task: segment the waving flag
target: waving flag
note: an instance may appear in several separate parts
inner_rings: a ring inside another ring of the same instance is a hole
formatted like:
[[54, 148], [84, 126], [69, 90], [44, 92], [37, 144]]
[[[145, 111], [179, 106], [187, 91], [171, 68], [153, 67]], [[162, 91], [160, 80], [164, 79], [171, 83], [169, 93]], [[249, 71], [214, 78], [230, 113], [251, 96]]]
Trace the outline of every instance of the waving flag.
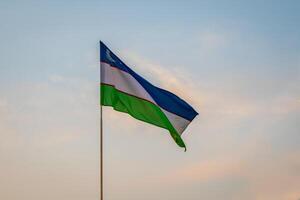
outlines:
[[175, 141], [180, 147], [186, 148], [186, 147], [181, 137], [181, 135], [191, 121], [195, 118], [198, 113], [187, 103], [172, 93], [157, 87], [153, 85], [132, 70], [124, 63], [104, 44], [100, 41], [101, 91], [101, 105], [108, 106], [112, 106], [115, 110], [126, 113], [137, 119], [160, 127], [168, 130]]

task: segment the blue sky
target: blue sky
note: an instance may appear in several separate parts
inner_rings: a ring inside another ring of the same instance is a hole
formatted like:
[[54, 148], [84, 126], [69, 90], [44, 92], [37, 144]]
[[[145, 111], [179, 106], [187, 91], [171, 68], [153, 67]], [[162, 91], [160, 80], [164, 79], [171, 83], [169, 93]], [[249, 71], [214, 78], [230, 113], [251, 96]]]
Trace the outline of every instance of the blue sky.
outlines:
[[300, 147], [299, 123], [300, 113], [300, 13], [300, 3], [296, 1], [273, 1], [57, 1], [0, 1], [1, 44], [0, 49], [0, 137], [0, 160], [2, 167], [0, 174], [1, 199], [13, 200], [21, 198], [31, 200], [39, 199], [88, 200], [99, 199], [99, 112], [98, 99], [99, 69], [99, 40], [103, 41], [126, 63], [143, 76], [157, 85], [175, 93], [192, 104], [200, 114], [186, 131], [183, 137], [189, 150], [185, 153], [176, 146], [166, 131], [137, 121], [121, 113], [114, 112], [109, 108], [104, 108], [105, 148], [105, 196], [107, 200], [124, 199], [179, 199], [196, 200], [200, 199], [251, 200], [292, 200], [300, 198]]

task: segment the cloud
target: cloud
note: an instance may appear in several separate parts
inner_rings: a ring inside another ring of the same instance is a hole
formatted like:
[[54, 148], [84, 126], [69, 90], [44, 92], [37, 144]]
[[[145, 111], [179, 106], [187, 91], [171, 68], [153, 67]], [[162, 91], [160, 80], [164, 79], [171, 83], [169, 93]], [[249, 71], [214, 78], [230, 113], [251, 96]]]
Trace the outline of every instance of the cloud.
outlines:
[[[299, 113], [299, 97], [297, 88], [292, 87], [272, 98], [249, 98], [239, 92], [247, 88], [237, 80], [227, 83], [206, 85], [200, 80], [195, 79], [191, 71], [183, 71], [184, 67], [180, 66], [169, 67], [156, 63], [129, 51], [123, 54], [134, 69], [156, 85], [173, 92], [194, 106], [201, 113], [186, 131], [184, 138], [188, 146], [188, 152], [183, 154], [176, 146], [165, 130], [140, 122], [123, 113], [116, 112], [108, 107], [103, 108], [104, 113], [106, 147], [105, 147], [108, 182], [107, 189], [113, 199], [122, 194], [124, 199], [135, 196], [148, 198], [158, 196], [167, 199], [171, 197], [193, 199], [200, 197], [207, 199], [217, 199], [221, 196], [225, 199], [247, 199], [252, 200], [269, 199], [288, 200], [299, 196], [299, 181], [295, 177], [299, 176], [299, 153], [287, 142], [292, 139], [296, 145], [298, 138], [293, 135], [297, 127], [296, 120]], [[80, 196], [91, 195], [97, 196], [99, 120], [99, 83], [80, 77], [70, 77], [58, 75], [50, 75], [48, 81], [32, 83], [23, 83], [2, 92], [0, 100], [0, 136], [6, 140], [0, 140], [0, 154], [4, 178], [0, 184], [5, 190], [0, 197], [7, 199], [18, 199], [23, 196], [33, 199], [37, 199], [46, 194], [53, 198], [60, 197], [45, 188], [51, 187], [56, 192], [71, 198], [73, 194]], [[28, 185], [23, 189], [15, 190], [16, 185], [21, 188], [18, 184]], [[40, 192], [32, 196], [32, 192], [38, 187]], [[190, 197], [184, 194], [188, 192], [195, 195]], [[287, 120], [288, 128], [282, 129]], [[140, 191], [133, 194], [127, 191]], [[45, 183], [44, 187], [39, 183]]]
[[[299, 156], [300, 152], [296, 152], [292, 155], [277, 155], [272, 153], [260, 152], [264, 148], [262, 143], [251, 150], [251, 155], [242, 156], [244, 152], [229, 156], [225, 154], [220, 158], [213, 158], [200, 161], [190, 162], [164, 170], [161, 173], [144, 177], [143, 182], [139, 182], [139, 185], [145, 185], [149, 186], [155, 184], [155, 188], [173, 188], [173, 192], [176, 194], [183, 190], [188, 191], [190, 187], [197, 186], [197, 191], [203, 191], [196, 196], [201, 197], [210, 196], [213, 189], [215, 194], [222, 194], [222, 188], [227, 184], [232, 184], [232, 180], [238, 180], [240, 187], [236, 186], [228, 195], [223, 198], [228, 199], [240, 199], [240, 198], [256, 200], [270, 199], [279, 200], [290, 200], [294, 198], [299, 198], [300, 194], [299, 190], [300, 182], [294, 177], [300, 175], [299, 170], [300, 165]], [[203, 190], [207, 185], [211, 185], [208, 191]], [[223, 185], [217, 185], [221, 182]], [[218, 199], [214, 197], [213, 199]]]
[[224, 47], [227, 45], [229, 37], [223, 30], [222, 32], [220, 31], [218, 32], [210, 30], [205, 30], [207, 31], [201, 31], [199, 34], [198, 39], [198, 43], [200, 47], [203, 51], [210, 51], [217, 50]]
[[[24, 82], [20, 83], [15, 87], [3, 90], [2, 94], [6, 99], [0, 109], [0, 147], [1, 177], [0, 184], [2, 189], [0, 195], [0, 199], [38, 199], [42, 198], [49, 199], [57, 199], [61, 198], [70, 199], [82, 199], [82, 195], [86, 198], [94, 199], [98, 196], [97, 189], [98, 158], [97, 151], [97, 142], [93, 139], [98, 137], [99, 130], [99, 109], [97, 92], [98, 90], [98, 83], [94, 83], [83, 79], [72, 82], [75, 78], [64, 77], [62, 82], [58, 85], [56, 81], [63, 79], [55, 77], [55, 81], [33, 82]], [[80, 190], [76, 190], [73, 188], [80, 188]]]
[[152, 62], [126, 49], [123, 54], [123, 55], [134, 67], [138, 72], [152, 82], [157, 86], [161, 87], [170, 91], [182, 98], [196, 107], [198, 111], [202, 112], [209, 108], [209, 112], [213, 111], [221, 114], [236, 115], [246, 115], [255, 113], [258, 110], [257, 105], [242, 97], [238, 94], [228, 93], [226, 87], [230, 87], [233, 85], [223, 85], [222, 89], [217, 86], [212, 86], [208, 87], [201, 84], [201, 81], [195, 80], [195, 76], [192, 75], [193, 71], [186, 71], [184, 66], [172, 66], [172, 68], [155, 63]]
[[55, 83], [61, 82], [64, 81], [64, 77], [60, 75], [50, 75], [49, 77], [49, 81]]
[[[60, 76], [54, 76], [52, 81], [39, 83], [23, 83], [5, 93], [7, 99], [6, 108], [6, 112], [2, 111], [0, 114], [1, 120], [7, 126], [7, 131], [14, 130], [21, 136], [24, 136], [29, 133], [32, 138], [38, 137], [32, 141], [36, 140], [37, 144], [43, 146], [42, 142], [46, 142], [55, 145], [54, 138], [58, 141], [66, 141], [72, 139], [72, 134], [75, 138], [76, 133], [80, 132], [77, 128], [88, 128], [88, 126], [79, 121], [85, 117], [86, 117], [92, 120], [96, 114], [91, 110], [97, 108], [97, 90], [95, 91], [92, 83], [81, 81], [75, 85], [71, 83], [65, 83], [62, 85], [57, 85], [52, 82], [61, 81], [67, 79]], [[49, 140], [42, 139], [41, 137], [47, 137]], [[77, 126], [73, 125], [77, 122]]]
[[206, 160], [198, 163], [193, 163], [189, 165], [184, 166], [183, 168], [179, 168], [172, 170], [167, 174], [159, 178], [164, 184], [177, 184], [182, 185], [200, 182], [216, 181], [224, 178], [230, 176], [235, 176], [238, 172], [240, 165], [237, 160], [227, 159], [229, 158], [225, 158], [221, 159]]
[[201, 99], [199, 95], [198, 89], [196, 89], [197, 85], [194, 85], [195, 82], [190, 79], [190, 74], [182, 69], [182, 67], [176, 66], [172, 66], [172, 69], [168, 69], [168, 67], [163, 66], [159, 64], [154, 63], [142, 57], [137, 54], [127, 50], [122, 53], [122, 54], [131, 65], [131, 62], [135, 69], [139, 74], [143, 76], [155, 85], [162, 88], [170, 91], [189, 102], [193, 102], [197, 104], [199, 103]]
[[[184, 67], [172, 66], [172, 69], [152, 62], [138, 55], [127, 50], [123, 55], [141, 75], [145, 75], [157, 85], [173, 92], [194, 105], [201, 115], [191, 125], [193, 130], [189, 129], [186, 138], [192, 148], [192, 157], [196, 160], [190, 160], [186, 163], [165, 171], [154, 177], [145, 177], [145, 184], [142, 179], [138, 185], [147, 184], [158, 184], [155, 180], [160, 180], [157, 188], [169, 185], [179, 188], [188, 185], [198, 185], [203, 188], [209, 183], [222, 181], [238, 180], [246, 185], [238, 191], [232, 191], [240, 195], [237, 199], [244, 195], [246, 199], [269, 199], [288, 200], [300, 196], [298, 190], [300, 182], [295, 177], [299, 174], [295, 169], [299, 167], [298, 156], [291, 157], [295, 152], [284, 144], [291, 138], [296, 139], [293, 135], [297, 124], [292, 123], [290, 128], [282, 130], [275, 127], [282, 127], [286, 120], [292, 121], [300, 114], [299, 105], [299, 95], [293, 85], [286, 88], [284, 92], [280, 92], [267, 96], [256, 96], [252, 98], [240, 92], [247, 89], [248, 85], [241, 84], [239, 79], [228, 83], [224, 82], [222, 86], [218, 85], [203, 86], [200, 81], [195, 80], [189, 71], [180, 72]], [[279, 142], [277, 134], [283, 134], [283, 130], [285, 137]], [[280, 150], [278, 144], [284, 145]]]
[[298, 97], [288, 96], [283, 96], [276, 99], [274, 101], [270, 111], [274, 114], [287, 115], [285, 114], [294, 113], [300, 113], [300, 94]]
[[253, 155], [253, 157], [246, 161], [245, 165], [242, 169], [242, 174], [251, 184], [251, 189], [255, 195], [255, 199], [259, 200], [268, 199], [282, 200], [281, 199], [289, 200], [292, 198], [300, 198], [300, 192], [299, 190], [300, 184], [299, 180], [295, 178], [300, 176], [299, 170], [300, 164], [299, 160], [300, 152], [294, 152], [293, 155], [287, 154], [274, 154], [259, 152], [257, 150], [257, 154]]
[[0, 98], [0, 108], [5, 108], [8, 104], [7, 100], [3, 98]]

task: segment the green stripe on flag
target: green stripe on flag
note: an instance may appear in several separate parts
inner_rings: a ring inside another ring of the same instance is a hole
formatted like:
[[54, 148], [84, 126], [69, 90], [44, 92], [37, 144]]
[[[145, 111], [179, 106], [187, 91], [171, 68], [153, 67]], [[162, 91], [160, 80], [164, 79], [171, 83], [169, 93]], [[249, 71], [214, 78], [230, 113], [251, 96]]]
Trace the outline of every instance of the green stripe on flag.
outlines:
[[168, 130], [175, 141], [179, 146], [185, 148], [185, 144], [178, 133], [165, 115], [158, 106], [148, 101], [128, 94], [118, 90], [112, 86], [104, 84], [101, 84], [101, 104], [105, 106], [112, 106], [115, 110], [129, 114], [133, 117], [139, 120], [164, 128]]

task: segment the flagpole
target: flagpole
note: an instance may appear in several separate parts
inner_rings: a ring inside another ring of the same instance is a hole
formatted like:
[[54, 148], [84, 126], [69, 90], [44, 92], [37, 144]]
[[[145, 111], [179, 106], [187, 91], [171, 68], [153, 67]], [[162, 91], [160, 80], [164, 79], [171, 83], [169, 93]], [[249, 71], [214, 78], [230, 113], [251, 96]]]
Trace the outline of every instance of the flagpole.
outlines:
[[[102, 110], [102, 105], [100, 105], [100, 118], [101, 116], [100, 123], [100, 158], [101, 162], [100, 171], [100, 182], [101, 186], [99, 187], [101, 187], [100, 200], [103, 200], [103, 122], [102, 117], [103, 119]], [[101, 84], [100, 87], [101, 89]]]
[[[103, 200], [103, 116], [102, 112], [101, 95], [101, 56], [100, 59], [100, 90], [100, 121], [100, 200]], [[101, 52], [101, 48], [99, 48], [100, 50]], [[100, 56], [102, 55], [100, 54], [99, 54]], [[99, 44], [100, 46], [100, 41]]]

